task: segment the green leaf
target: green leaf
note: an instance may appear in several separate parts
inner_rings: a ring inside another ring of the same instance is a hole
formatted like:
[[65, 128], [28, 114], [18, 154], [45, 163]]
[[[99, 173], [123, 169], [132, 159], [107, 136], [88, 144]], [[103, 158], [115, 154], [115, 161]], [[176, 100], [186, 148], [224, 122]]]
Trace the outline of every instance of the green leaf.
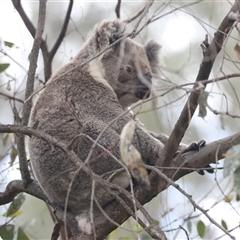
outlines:
[[240, 166], [240, 144], [239, 144], [232, 147], [224, 154], [223, 154], [225, 158], [224, 164], [224, 168], [223, 173], [224, 177], [227, 177], [235, 172]]
[[3, 144], [3, 146], [6, 146], [7, 141], [9, 137], [9, 133], [5, 133], [7, 134], [4, 134], [4, 136], [2, 140]]
[[10, 224], [6, 225], [4, 225], [0, 226], [0, 237], [4, 240], [13, 240], [14, 236], [14, 225]]
[[240, 194], [240, 168], [239, 168], [235, 171], [234, 178], [234, 184], [235, 190], [237, 194]]
[[205, 234], [206, 228], [205, 224], [200, 220], [201, 221], [198, 221], [197, 225], [197, 229], [198, 235], [202, 238], [203, 238]]
[[189, 221], [187, 223], [187, 228], [190, 233], [191, 233], [192, 229], [192, 223], [193, 222]]
[[13, 200], [8, 209], [7, 212], [2, 215], [2, 216], [7, 217], [15, 217], [21, 215], [23, 212], [19, 210], [26, 198], [24, 194], [23, 193], [19, 193], [21, 194], [18, 194], [16, 198]]
[[10, 47], [8, 48], [12, 48], [14, 45], [14, 43], [8, 41], [4, 41], [5, 46]]
[[238, 193], [236, 196], [236, 200], [239, 201], [240, 201], [240, 195]]
[[228, 227], [225, 221], [223, 220], [221, 220], [221, 224], [223, 227], [224, 228], [227, 230], [228, 230]]
[[17, 240], [30, 240], [23, 230], [24, 229], [18, 228], [18, 231]]
[[11, 159], [10, 164], [11, 167], [15, 161], [16, 157], [17, 157], [18, 153], [17, 149], [13, 146], [12, 147], [10, 155], [10, 161]]
[[0, 64], [0, 73], [4, 71], [8, 68], [10, 64], [8, 63], [2, 63], [4, 64]]
[[200, 95], [198, 99], [199, 108], [199, 112], [198, 116], [202, 117], [203, 118], [207, 115], [207, 111], [206, 109], [207, 103], [207, 99], [209, 95], [210, 94], [206, 91], [203, 91]]

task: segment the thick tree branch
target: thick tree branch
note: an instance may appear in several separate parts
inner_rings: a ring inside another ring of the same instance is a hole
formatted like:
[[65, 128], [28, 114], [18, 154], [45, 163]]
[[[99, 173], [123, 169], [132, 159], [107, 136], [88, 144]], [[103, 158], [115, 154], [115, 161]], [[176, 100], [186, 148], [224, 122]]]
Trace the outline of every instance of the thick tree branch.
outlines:
[[42, 189], [40, 187], [36, 182], [37, 181], [33, 181], [26, 187], [24, 187], [24, 185], [22, 181], [20, 180], [14, 180], [9, 183], [8, 184], [4, 192], [0, 192], [0, 205], [6, 204], [11, 202], [15, 197], [18, 194], [22, 192], [23, 192], [27, 193], [44, 201], [47, 202], [48, 200]]
[[[156, 165], [162, 166], [166, 166], [169, 164], [169, 160], [173, 158], [173, 156], [177, 149], [185, 132], [188, 127], [192, 117], [197, 107], [198, 103], [198, 98], [200, 93], [196, 91], [192, 91], [171, 134], [166, 144], [162, 153], [162, 157]], [[201, 64], [196, 80], [196, 84], [193, 88], [197, 87], [197, 82], [199, 81], [208, 79], [214, 62], [218, 53], [219, 53], [223, 45], [225, 39], [235, 21], [229, 18], [229, 13], [233, 11], [239, 13], [240, 9], [239, 4], [239, 0], [237, 0], [234, 5], [229, 12], [225, 17], [219, 27], [217, 32], [215, 34], [213, 39], [209, 45], [205, 43], [206, 50], [204, 52], [204, 57]]]

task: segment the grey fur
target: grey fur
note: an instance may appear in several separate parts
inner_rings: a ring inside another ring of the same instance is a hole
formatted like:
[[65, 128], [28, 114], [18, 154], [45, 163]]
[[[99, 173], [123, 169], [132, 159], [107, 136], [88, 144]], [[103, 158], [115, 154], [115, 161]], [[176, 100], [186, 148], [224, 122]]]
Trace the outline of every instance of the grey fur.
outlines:
[[[78, 67], [93, 57], [125, 34], [125, 25], [119, 20], [105, 21], [95, 28], [92, 34], [74, 59], [58, 71], [50, 80], [36, 102], [31, 114], [30, 126], [35, 126], [58, 139], [67, 145], [71, 143], [71, 147], [82, 161], [86, 160], [92, 145], [103, 129], [107, 129], [103, 134], [98, 143], [106, 149], [120, 161], [119, 141], [122, 128], [130, 119], [130, 115], [124, 114], [124, 109], [137, 101], [148, 97], [150, 91], [152, 74], [157, 73], [158, 57], [160, 45], [152, 41], [145, 47], [128, 38], [125, 39], [114, 45], [100, 56], [82, 67]], [[88, 210], [90, 206], [90, 198], [92, 186], [91, 178], [82, 170], [75, 176], [76, 167], [59, 148], [53, 149], [45, 142], [33, 136], [29, 142], [31, 164], [36, 178], [47, 195], [51, 203], [63, 208], [65, 204], [67, 191], [72, 178], [75, 177], [68, 202], [68, 210], [77, 215]], [[163, 147], [163, 143], [144, 130], [141, 126], [137, 125], [133, 144], [139, 151], [145, 163], [153, 165], [159, 157]], [[106, 179], [116, 170], [122, 167], [108, 152], [97, 146], [93, 151], [89, 163], [92, 171]], [[98, 183], [95, 188], [95, 195], [102, 206], [106, 205], [113, 197], [109, 192], [104, 190]], [[126, 172], [122, 171], [110, 180], [126, 189], [129, 185], [129, 179]], [[168, 138], [163, 136], [158, 138], [164, 142]], [[109, 124], [113, 119], [117, 119], [110, 127]]]

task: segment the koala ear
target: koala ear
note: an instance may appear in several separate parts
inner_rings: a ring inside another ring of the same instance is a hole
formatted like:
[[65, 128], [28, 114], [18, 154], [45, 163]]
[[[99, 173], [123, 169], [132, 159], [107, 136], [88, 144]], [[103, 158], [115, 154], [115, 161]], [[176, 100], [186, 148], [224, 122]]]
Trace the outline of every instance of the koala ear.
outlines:
[[97, 48], [100, 52], [101, 51], [107, 47], [121, 37], [122, 37], [125, 29], [125, 23], [118, 19], [114, 19], [116, 20], [106, 20], [101, 23], [95, 30], [96, 34]]
[[150, 63], [151, 68], [153, 73], [157, 73], [157, 70], [159, 61], [159, 57], [161, 46], [160, 44], [152, 40], [146, 44], [145, 48], [148, 59]]

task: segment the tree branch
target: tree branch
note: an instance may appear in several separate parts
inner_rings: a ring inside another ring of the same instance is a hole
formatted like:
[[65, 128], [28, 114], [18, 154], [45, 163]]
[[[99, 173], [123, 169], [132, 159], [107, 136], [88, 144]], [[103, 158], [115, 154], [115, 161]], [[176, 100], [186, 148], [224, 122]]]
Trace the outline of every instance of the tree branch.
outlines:
[[[186, 103], [176, 124], [163, 150], [162, 155], [157, 165], [162, 166], [166, 166], [169, 164], [169, 160], [172, 159], [186, 130], [188, 127], [192, 117], [198, 105], [198, 98], [200, 93], [197, 91], [192, 91]], [[204, 56], [196, 79], [196, 85], [192, 88], [196, 88], [198, 84], [197, 83], [199, 81], [208, 79], [214, 62], [218, 53], [219, 53], [226, 37], [229, 32], [235, 21], [229, 18], [229, 13], [233, 11], [238, 13], [240, 9], [239, 5], [239, 0], [236, 0], [234, 5], [229, 12], [225, 17], [219, 27], [217, 32], [215, 34], [213, 39], [209, 45], [206, 41], [205, 44], [206, 50], [203, 52]], [[206, 86], [206, 84], [203, 85]]]
[[[39, 12], [37, 29], [30, 57], [30, 63], [27, 80], [26, 86], [25, 99], [28, 99], [29, 97], [32, 93], [34, 89], [34, 84], [35, 74], [37, 66], [37, 63], [39, 51], [42, 39], [42, 35], [44, 28], [46, 13], [46, 0], [41, 0], [39, 6]], [[25, 187], [32, 181], [30, 173], [28, 169], [27, 159], [26, 156], [24, 138], [25, 140], [24, 135], [21, 135], [17, 136], [17, 144], [19, 159], [20, 170], [23, 183]], [[27, 126], [28, 124], [30, 114], [32, 106], [32, 102], [31, 100], [24, 102], [23, 109], [22, 118], [21, 122], [23, 126]]]
[[[65, 37], [71, 14], [73, 5], [73, 0], [70, 0], [66, 16], [60, 33], [53, 47], [49, 53], [46, 41], [41, 38], [41, 49], [43, 56], [44, 63], [44, 67], [45, 83], [51, 77], [52, 73], [52, 61], [64, 37]], [[33, 24], [28, 17], [23, 9], [21, 4], [21, 0], [12, 0], [13, 5], [18, 12], [28, 30], [34, 39], [35, 33], [36, 35], [36, 30]]]
[[15, 197], [18, 194], [22, 192], [23, 192], [27, 193], [44, 201], [47, 202], [48, 200], [47, 196], [45, 195], [43, 191], [40, 187], [36, 182], [37, 181], [33, 181], [26, 187], [24, 187], [24, 185], [22, 181], [20, 180], [14, 180], [9, 183], [8, 184], [4, 192], [0, 192], [0, 205], [6, 204], [11, 202]]
[[16, 98], [4, 93], [0, 92], [0, 95], [5, 97], [6, 98], [11, 99], [9, 100], [17, 101], [23, 104], [24, 102], [22, 99]]
[[121, 0], [118, 0], [117, 4], [115, 8], [116, 17], [120, 19], [120, 14], [121, 4]]
[[44, 62], [45, 73], [45, 77], [46, 81], [51, 77], [52, 72], [51, 68], [52, 64], [52, 61], [59, 47], [62, 42], [64, 37], [65, 37], [69, 22], [71, 13], [72, 11], [73, 4], [73, 0], [70, 0], [69, 3], [68, 9], [66, 14], [64, 22], [60, 33], [54, 45], [50, 51], [48, 55], [47, 61]]
[[[21, 0], [12, 0], [13, 5], [15, 9], [16, 9], [24, 23], [26, 27], [34, 39], [36, 32], [36, 30], [33, 24], [28, 17], [23, 9], [21, 4]], [[41, 44], [41, 50], [43, 55], [44, 63], [47, 58], [48, 54], [48, 50], [46, 42], [42, 39]]]

